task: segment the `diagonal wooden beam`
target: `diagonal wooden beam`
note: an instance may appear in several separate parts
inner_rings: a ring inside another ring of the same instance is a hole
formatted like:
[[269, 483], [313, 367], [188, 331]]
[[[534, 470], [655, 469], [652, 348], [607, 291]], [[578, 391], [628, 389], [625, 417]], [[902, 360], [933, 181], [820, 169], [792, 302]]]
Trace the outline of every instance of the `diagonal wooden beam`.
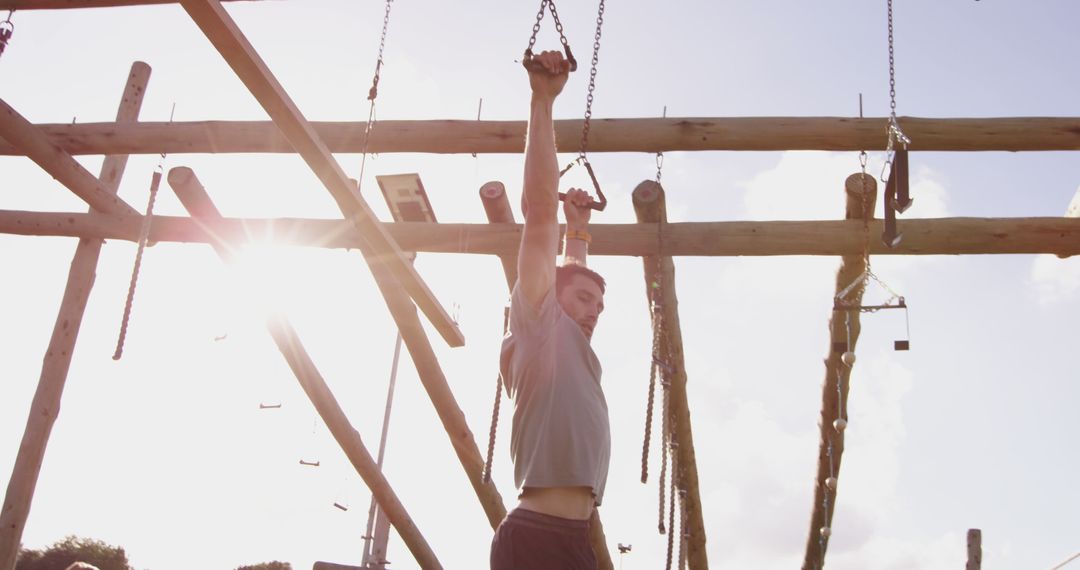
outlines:
[[[356, 470], [371, 490], [378, 503], [422, 568], [442, 568], [435, 555], [366, 448], [357, 430], [353, 427], [303, 345], [291, 323], [283, 315], [273, 315], [266, 323], [271, 336], [308, 397], [333, 436]], [[174, 173], [179, 170], [184, 174], [190, 173], [189, 169], [173, 169], [167, 179], [183, 205], [196, 220], [211, 223], [222, 216], [208, 195], [192, 174], [180, 184]], [[225, 263], [233, 260], [232, 251], [237, 242], [230, 242], [217, 238], [210, 244]]]
[[430, 291], [401, 250], [378, 222], [377, 218], [303, 115], [218, 0], [182, 0], [183, 7], [263, 107], [293, 148], [301, 156], [332, 195], [343, 215], [352, 222], [366, 243], [361, 249], [371, 264], [385, 264], [393, 277], [410, 296], [448, 344], [455, 347], [464, 345], [464, 337], [457, 325]]
[[[63, 392], [80, 328], [94, 280], [102, 243], [101, 239], [85, 238], [80, 240], [72, 260], [62, 302], [44, 359], [40, 376], [0, 513], [0, 570], [13, 570], [19, 550], [21, 538], [30, 509], [51, 431], [58, 416]], [[129, 72], [117, 114], [117, 122], [137, 121], [151, 70], [147, 63], [135, 62]], [[111, 155], [104, 158], [99, 183], [104, 192], [115, 195], [126, 166], [127, 155]]]
[[[505, 506], [494, 484], [481, 482], [483, 461], [464, 415], [456, 401], [413, 304], [406, 293], [395, 285], [387, 269], [377, 264], [372, 264], [372, 273], [416, 367], [420, 380], [431, 400], [458, 457], [489, 521], [494, 529], [505, 515]], [[184, 167], [170, 169], [168, 183], [180, 194], [206, 196], [206, 192], [191, 169]], [[209, 229], [219, 225], [214, 219], [221, 217], [210, 203], [208, 198], [188, 201], [191, 209], [199, 214], [199, 222]], [[210, 243], [239, 243], [245, 239], [245, 234], [224, 234], [210, 230]]]
[[[689, 117], [681, 118], [612, 118], [591, 120], [589, 152], [740, 151], [824, 150], [829, 151], [884, 150], [886, 139], [882, 135], [886, 118], [810, 117]], [[112, 123], [38, 124], [55, 144], [72, 154], [133, 153], [291, 153], [295, 150], [271, 121], [200, 121], [192, 122], [142, 122], [131, 126]], [[1080, 150], [1080, 117], [1053, 117], [920, 118], [901, 117], [904, 130], [917, 141], [916, 151], [1045, 151]], [[371, 133], [367, 151], [380, 153], [415, 152], [447, 154], [464, 153], [523, 153], [526, 121], [384, 120]], [[313, 129], [333, 153], [358, 153], [363, 150], [365, 122], [310, 122]], [[580, 145], [581, 119], [554, 121], [557, 148], [574, 153]], [[0, 155], [19, 154], [18, 150], [0, 140]]]
[[[672, 469], [672, 481], [680, 490], [684, 521], [680, 526], [684, 539], [686, 560], [691, 570], [704, 570], [708, 568], [705, 530], [699, 490], [696, 460], [686, 389], [687, 380], [675, 283], [674, 263], [671, 256], [643, 256], [647, 299], [654, 294], [654, 284], [663, 284], [659, 289], [661, 296], [659, 309], [666, 337], [660, 347], [660, 354], [652, 356], [660, 359], [670, 367], [668, 397], [673, 442], [678, 446], [671, 450], [678, 469]], [[645, 181], [638, 185], [632, 193], [634, 207], [638, 222], [658, 224], [658, 233], [652, 237], [657, 241], [666, 240], [666, 202], [663, 189], [656, 181]], [[673, 527], [668, 532], [675, 532]]]
[[[514, 224], [514, 215], [505, 191], [505, 187], [501, 182], [493, 181], [484, 184], [480, 190], [480, 197], [487, 217], [490, 223]], [[613, 563], [607, 543], [602, 523], [598, 511], [594, 509], [590, 523], [590, 541], [597, 559], [598, 570], [613, 570]], [[515, 241], [513, 253], [499, 255], [508, 288], [511, 292], [517, 280], [517, 262], [519, 241]], [[498, 389], [502, 393], [501, 379]]]
[[[590, 256], [635, 256], [661, 254], [667, 256], [771, 256], [794, 255], [834, 256], [860, 253], [862, 245], [862, 223], [854, 221], [822, 220], [817, 221], [711, 222], [674, 222], [665, 224], [663, 245], [656, 242], [657, 224], [595, 224], [589, 227], [593, 237]], [[1065, 257], [1080, 255], [1080, 218], [1048, 217], [1040, 218], [952, 218], [903, 220], [904, 241], [896, 248], [887, 248], [877, 240], [871, 240], [871, 254], [885, 255], [1055, 254]], [[191, 218], [155, 215], [149, 239], [154, 242], [208, 243], [213, 233], [236, 239], [251, 235], [274, 235], [279, 242], [315, 247], [353, 249], [362, 243], [348, 222], [340, 220], [283, 218], [265, 219], [226, 218], [209, 225], [194, 222]], [[437, 224], [403, 222], [382, 224], [389, 234], [404, 249], [417, 252], [483, 254], [502, 256], [513, 255], [522, 232], [521, 224]], [[141, 221], [123, 216], [64, 212], [49, 213], [0, 209], [0, 234], [82, 237], [137, 241]], [[879, 236], [883, 229], [880, 220], [871, 223], [871, 233]]]
[[140, 214], [109, 190], [104, 183], [87, 171], [70, 155], [55, 145], [34, 125], [18, 113], [5, 101], [0, 98], [0, 136], [20, 150], [20, 154], [27, 156], [47, 172], [96, 210], [111, 214], [140, 216]]
[[[847, 365], [842, 360], [842, 354], [850, 351], [853, 355], [861, 329], [859, 311], [833, 311], [829, 324], [829, 348], [825, 361], [825, 377], [822, 387], [822, 400], [819, 424], [819, 452], [810, 524], [802, 570], [818, 570], [824, 566], [824, 560], [832, 531], [832, 522], [838, 487], [841, 462], [845, 440], [844, 433], [847, 423], [847, 402], [850, 376], [854, 363]], [[846, 209], [845, 219], [856, 221], [861, 227], [863, 220], [872, 218], [876, 199], [876, 182], [871, 175], [856, 173], [845, 180]], [[836, 279], [837, 296], [864, 273], [867, 260], [859, 253], [842, 256]], [[850, 304], [861, 305], [864, 291], [860, 284], [850, 291], [844, 298]], [[868, 226], [869, 242], [880, 242], [880, 232]]]

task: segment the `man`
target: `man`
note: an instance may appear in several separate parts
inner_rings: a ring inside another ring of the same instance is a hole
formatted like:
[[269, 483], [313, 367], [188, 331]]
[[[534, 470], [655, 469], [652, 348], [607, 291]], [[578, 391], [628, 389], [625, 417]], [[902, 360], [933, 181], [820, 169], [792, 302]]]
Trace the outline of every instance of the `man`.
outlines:
[[600, 383], [601, 367], [589, 343], [603, 307], [604, 280], [586, 267], [591, 198], [582, 190], [570, 189], [563, 207], [567, 223], [564, 266], [556, 268], [558, 238], [558, 173], [552, 115], [553, 103], [567, 81], [569, 65], [560, 52], [545, 52], [534, 58], [540, 67], [529, 71], [532, 96], [526, 147], [523, 198], [525, 225], [518, 258], [518, 280], [512, 293], [509, 332], [502, 349], [501, 370], [504, 383], [514, 403], [511, 448], [516, 484], [521, 490], [518, 505], [499, 526], [491, 547], [492, 570], [569, 569], [596, 569], [597, 562], [589, 541], [589, 519], [603, 498], [610, 455], [610, 435], [607, 405]]

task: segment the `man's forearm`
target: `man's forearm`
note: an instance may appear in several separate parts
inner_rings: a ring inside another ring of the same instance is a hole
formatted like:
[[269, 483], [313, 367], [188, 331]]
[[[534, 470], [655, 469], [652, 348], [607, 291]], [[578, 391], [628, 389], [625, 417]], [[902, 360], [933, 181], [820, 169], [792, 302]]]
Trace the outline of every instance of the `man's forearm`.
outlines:
[[523, 191], [523, 198], [526, 222], [530, 216], [536, 215], [554, 221], [557, 215], [558, 205], [557, 191], [559, 181], [553, 122], [553, 100], [533, 95], [530, 107], [529, 131], [527, 135]]

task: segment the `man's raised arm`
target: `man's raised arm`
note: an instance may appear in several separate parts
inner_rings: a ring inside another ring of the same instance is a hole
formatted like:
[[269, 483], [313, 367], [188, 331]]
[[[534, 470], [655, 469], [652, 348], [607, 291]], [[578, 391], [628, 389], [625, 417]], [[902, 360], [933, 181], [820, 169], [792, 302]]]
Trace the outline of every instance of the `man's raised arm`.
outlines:
[[528, 71], [532, 91], [525, 160], [522, 204], [525, 221], [518, 261], [518, 288], [535, 310], [554, 284], [555, 276], [555, 262], [558, 245], [558, 188], [559, 176], [553, 126], [553, 103], [566, 83], [570, 66], [559, 51], [546, 51], [533, 58], [542, 68]]

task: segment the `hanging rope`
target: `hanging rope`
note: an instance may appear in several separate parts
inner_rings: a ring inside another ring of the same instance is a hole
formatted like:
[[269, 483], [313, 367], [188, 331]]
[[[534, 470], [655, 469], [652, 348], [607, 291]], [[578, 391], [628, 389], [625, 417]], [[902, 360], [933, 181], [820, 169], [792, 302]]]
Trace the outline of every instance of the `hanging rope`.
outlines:
[[[501, 371], [496, 380], [496, 391], [489, 433], [489, 439], [486, 460], [483, 472], [482, 479], [483, 483], [489, 483], [491, 479], [491, 475], [498, 420], [500, 409], [503, 383]], [[504, 319], [503, 334], [505, 335], [508, 329], [509, 313], [511, 307], [507, 306], [504, 309]]]
[[4, 21], [0, 22], [0, 55], [2, 55], [13, 35], [14, 29], [14, 24], [11, 19], [16, 9], [11, 9]]
[[668, 533], [666, 560], [665, 570], [671, 570], [674, 548], [674, 543], [675, 529], [674, 525], [676, 508], [676, 483], [678, 468], [677, 463], [674, 458], [678, 444], [673, 441], [669, 444], [673, 448], [671, 452], [671, 483], [669, 487]]
[[139, 275], [144, 252], [150, 231], [154, 205], [162, 176], [162, 172], [160, 167], [153, 172], [148, 201], [141, 228], [137, 251], [130, 281], [116, 347], [112, 359], [119, 360], [122, 356]]
[[[153, 211], [163, 172], [164, 161], [167, 155], [163, 151], [159, 157], [159, 161], [152, 176], [147, 206], [143, 217], [137, 251], [129, 286], [116, 347], [112, 359], [119, 360], [122, 356], [127, 333], [143, 256], [150, 232], [153, 218]], [[175, 113], [175, 104], [174, 102], [170, 115], [169, 123], [172, 124]]]
[[[643, 484], [647, 482], [648, 476], [648, 460], [653, 420], [653, 414], [655, 395], [655, 390], [658, 365], [657, 361], [653, 359], [650, 365], [650, 374], [647, 401], [645, 426], [642, 451], [641, 468], [641, 475], [640, 480]], [[656, 312], [658, 309], [654, 303], [651, 309], [653, 317], [653, 354], [657, 354], [658, 342], [658, 336], [656, 328]]]

